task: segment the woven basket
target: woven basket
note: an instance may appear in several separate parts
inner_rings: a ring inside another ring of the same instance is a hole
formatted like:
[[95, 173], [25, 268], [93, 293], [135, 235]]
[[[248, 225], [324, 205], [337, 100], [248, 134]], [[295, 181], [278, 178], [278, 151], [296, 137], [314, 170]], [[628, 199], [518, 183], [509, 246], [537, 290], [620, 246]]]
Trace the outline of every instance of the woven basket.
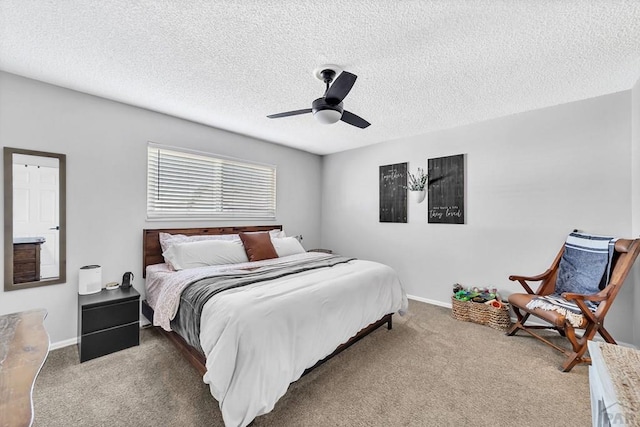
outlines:
[[488, 326], [495, 329], [506, 331], [511, 325], [511, 320], [509, 314], [508, 303], [503, 303], [503, 308], [496, 308], [486, 304], [469, 301], [461, 301], [452, 296], [452, 314], [454, 318], [458, 320], [472, 322]]

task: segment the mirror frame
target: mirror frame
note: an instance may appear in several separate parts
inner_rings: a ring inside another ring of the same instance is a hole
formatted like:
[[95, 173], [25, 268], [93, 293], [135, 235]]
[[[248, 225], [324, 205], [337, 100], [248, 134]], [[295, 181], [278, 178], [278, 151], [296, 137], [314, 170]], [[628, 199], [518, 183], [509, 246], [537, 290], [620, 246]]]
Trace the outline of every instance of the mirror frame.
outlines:
[[[4, 291], [10, 291], [64, 283], [66, 282], [66, 159], [66, 155], [32, 150], [4, 147], [3, 151], [4, 161], [4, 280]], [[56, 278], [13, 284], [13, 166], [13, 154], [19, 154], [55, 158], [59, 161], [59, 254], [59, 276]]]

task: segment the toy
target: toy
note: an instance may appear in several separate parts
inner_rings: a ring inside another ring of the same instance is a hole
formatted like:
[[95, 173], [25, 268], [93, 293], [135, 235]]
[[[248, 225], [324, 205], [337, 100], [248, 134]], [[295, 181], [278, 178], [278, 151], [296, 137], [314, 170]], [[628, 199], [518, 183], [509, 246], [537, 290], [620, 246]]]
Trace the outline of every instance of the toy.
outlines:
[[483, 287], [485, 288], [474, 287], [465, 289], [462, 285], [456, 283], [453, 287], [454, 298], [461, 301], [471, 301], [479, 303], [484, 303], [500, 309], [503, 305], [500, 300], [500, 295], [495, 287]]
[[487, 301], [486, 304], [499, 309], [503, 307], [503, 304], [499, 301], [495, 299], [493, 300]]

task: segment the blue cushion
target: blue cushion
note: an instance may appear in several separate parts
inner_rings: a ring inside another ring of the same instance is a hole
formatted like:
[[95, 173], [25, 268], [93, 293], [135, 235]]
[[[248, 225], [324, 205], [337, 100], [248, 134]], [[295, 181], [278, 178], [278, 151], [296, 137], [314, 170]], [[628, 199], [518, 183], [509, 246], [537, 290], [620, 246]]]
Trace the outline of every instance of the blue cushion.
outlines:
[[560, 262], [555, 292], [559, 294], [566, 292], [585, 294], [595, 294], [607, 285], [609, 277], [609, 265], [613, 252], [614, 239], [610, 237], [597, 236], [579, 233], [571, 233], [567, 239], [564, 252]]

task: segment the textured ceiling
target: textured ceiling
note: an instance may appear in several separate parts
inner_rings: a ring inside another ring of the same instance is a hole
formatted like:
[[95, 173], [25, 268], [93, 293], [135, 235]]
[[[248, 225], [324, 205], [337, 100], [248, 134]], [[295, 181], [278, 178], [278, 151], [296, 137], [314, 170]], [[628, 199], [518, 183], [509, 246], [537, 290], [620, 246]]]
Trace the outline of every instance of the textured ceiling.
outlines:
[[[640, 76], [640, 1], [537, 0], [523, 1], [366, 1], [342, 0], [308, 1], [112, 0], [106, 1], [0, 0], [0, 69], [9, 72], [319, 154], [325, 154], [544, 107], [630, 89]], [[312, 75], [314, 70], [324, 63], [335, 63], [359, 77], [344, 106], [373, 124], [364, 131], [341, 122], [323, 126], [307, 115], [271, 120], [266, 114], [310, 107], [312, 100], [323, 95], [324, 85]]]

